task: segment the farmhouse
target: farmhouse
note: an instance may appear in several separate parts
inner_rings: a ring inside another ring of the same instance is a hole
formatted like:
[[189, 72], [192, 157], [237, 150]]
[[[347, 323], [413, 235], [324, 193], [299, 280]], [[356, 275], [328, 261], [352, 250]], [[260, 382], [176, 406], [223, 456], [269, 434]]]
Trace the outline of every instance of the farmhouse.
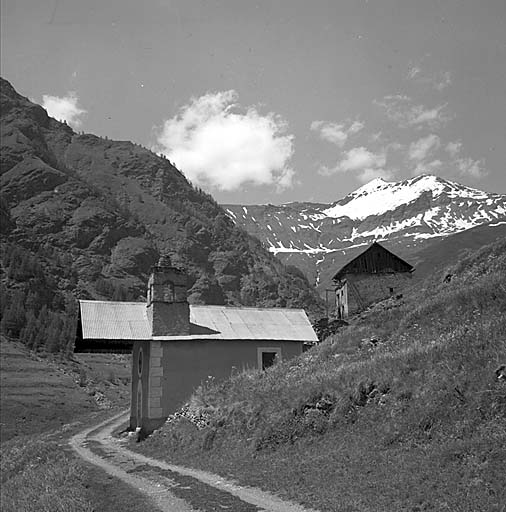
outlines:
[[150, 432], [162, 424], [166, 418], [187, 400], [194, 389], [210, 377], [219, 380], [228, 378], [236, 371], [251, 368], [265, 369], [278, 360], [291, 358], [302, 353], [304, 343], [318, 341], [304, 310], [297, 309], [229, 307], [223, 306], [189, 305], [187, 301], [187, 277], [184, 272], [162, 261], [153, 269], [148, 283], [147, 302], [116, 302], [81, 300], [75, 348], [75, 352], [132, 352], [132, 390], [130, 424], [132, 428], [141, 427], [143, 432]]
[[376, 242], [374, 242], [371, 246], [340, 269], [333, 278], [336, 288], [336, 317], [345, 319], [349, 315], [363, 310], [372, 304], [390, 297], [399, 295], [407, 283], [411, 279], [414, 268], [409, 264]]

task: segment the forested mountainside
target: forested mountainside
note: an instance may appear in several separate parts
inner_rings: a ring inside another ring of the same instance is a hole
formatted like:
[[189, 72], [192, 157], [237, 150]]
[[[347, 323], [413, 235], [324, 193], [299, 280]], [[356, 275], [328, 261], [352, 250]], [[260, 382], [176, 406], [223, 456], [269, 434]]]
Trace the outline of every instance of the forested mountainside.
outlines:
[[[190, 303], [227, 304], [279, 307], [304, 307], [311, 315], [318, 316], [321, 306], [320, 300], [299, 270], [285, 266], [265, 249], [260, 242], [235, 225], [210, 195], [192, 186], [180, 171], [167, 160], [140, 146], [127, 141], [112, 141], [89, 134], [76, 133], [67, 125], [49, 117], [43, 108], [18, 94], [6, 80], [1, 79], [1, 183], [2, 263], [1, 270], [3, 329], [14, 336], [19, 336], [23, 327], [37, 320], [41, 313], [72, 311], [72, 298], [140, 300], [144, 297], [148, 273], [161, 254], [169, 254], [174, 265], [186, 268], [190, 277], [189, 299]], [[44, 317], [44, 323], [56, 330], [66, 322], [64, 313], [58, 320]]]
[[[431, 175], [423, 175], [399, 182], [387, 182], [378, 178], [331, 204], [291, 203], [279, 206], [269, 205], [227, 205], [223, 206], [232, 220], [263, 242], [266, 248], [286, 263], [297, 265], [322, 290], [329, 287], [332, 276], [338, 268], [362, 251], [373, 241], [379, 241], [414, 265], [419, 262], [418, 252], [439, 243], [444, 238], [480, 226], [489, 225], [493, 227], [506, 224], [506, 195], [485, 192]], [[493, 240], [495, 230], [491, 230], [489, 242]]]

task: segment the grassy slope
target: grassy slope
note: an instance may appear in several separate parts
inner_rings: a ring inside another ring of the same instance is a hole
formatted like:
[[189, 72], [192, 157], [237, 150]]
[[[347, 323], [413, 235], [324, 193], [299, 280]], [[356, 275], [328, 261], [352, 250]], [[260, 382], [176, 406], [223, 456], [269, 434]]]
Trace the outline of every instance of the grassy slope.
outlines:
[[[496, 378], [495, 369], [506, 362], [506, 243], [504, 239], [461, 260], [456, 266], [426, 281], [396, 308], [379, 308], [327, 342], [303, 355], [299, 360], [285, 362], [264, 373], [245, 373], [220, 386], [201, 389], [193, 396], [190, 413], [206, 418], [209, 426], [200, 429], [189, 419], [174, 420], [145, 442], [140, 449], [181, 463], [208, 468], [278, 492], [324, 511], [391, 511], [420, 510], [499, 511], [506, 500], [506, 382]], [[443, 283], [441, 277], [447, 273], [455, 275], [450, 283]], [[372, 338], [381, 340], [374, 345], [367, 341]]]
[[414, 279], [427, 278], [434, 270], [447, 266], [449, 261], [455, 261], [471, 251], [479, 250], [482, 247], [502, 238], [506, 238], [506, 224], [501, 224], [497, 225], [484, 225], [469, 229], [444, 238], [430, 241], [413, 248], [411, 250], [405, 249], [398, 254], [405, 258], [415, 267]]
[[124, 356], [110, 355], [80, 355], [74, 362], [57, 357], [46, 356], [28, 351], [22, 344], [8, 341], [2, 336], [0, 343], [0, 356], [1, 384], [0, 395], [1, 421], [0, 430], [2, 442], [20, 435], [39, 433], [60, 427], [94, 411], [113, 403], [118, 406], [128, 406], [130, 394], [130, 360]]
[[62, 511], [75, 512], [80, 511], [93, 512], [92, 503], [87, 499], [84, 481], [85, 476], [83, 467], [71, 456], [64, 454], [55, 441], [49, 441], [42, 436], [34, 436], [30, 438], [20, 438], [2, 445], [1, 474], [1, 500], [2, 510], [9, 511]]
[[97, 406], [92, 397], [87, 395], [84, 390], [74, 381], [71, 374], [65, 374], [47, 361], [29, 353], [21, 344], [8, 342], [3, 337], [0, 346], [1, 391], [0, 396], [0, 401], [2, 413], [1, 424], [1, 434], [2, 442], [17, 436], [32, 433], [38, 433], [54, 428], [58, 428], [74, 419], [78, 415], [96, 410]]

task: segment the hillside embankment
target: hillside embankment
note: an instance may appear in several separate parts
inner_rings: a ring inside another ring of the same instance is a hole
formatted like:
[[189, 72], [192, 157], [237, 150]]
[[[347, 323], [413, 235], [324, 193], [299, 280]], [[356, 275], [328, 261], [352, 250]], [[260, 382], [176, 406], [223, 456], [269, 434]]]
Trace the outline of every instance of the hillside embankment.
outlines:
[[209, 382], [197, 390], [187, 407], [137, 448], [144, 453], [162, 456], [173, 463], [205, 469], [269, 490], [325, 512], [422, 511], [503, 511], [506, 500], [506, 379], [500, 369], [506, 362], [506, 239], [462, 258], [458, 263], [431, 277], [406, 294], [401, 304], [384, 303], [357, 319], [349, 326], [296, 360], [280, 363], [266, 372], [245, 372], [220, 385]]
[[58, 429], [64, 425], [99, 411], [108, 409], [113, 406], [124, 407], [128, 405], [130, 397], [130, 384], [131, 372], [129, 355], [99, 354], [82, 354], [73, 359], [68, 359], [58, 354], [30, 351], [21, 343], [9, 340], [4, 336], [0, 336], [0, 407], [2, 412], [0, 423], [0, 438], [2, 443], [18, 436], [42, 433]]

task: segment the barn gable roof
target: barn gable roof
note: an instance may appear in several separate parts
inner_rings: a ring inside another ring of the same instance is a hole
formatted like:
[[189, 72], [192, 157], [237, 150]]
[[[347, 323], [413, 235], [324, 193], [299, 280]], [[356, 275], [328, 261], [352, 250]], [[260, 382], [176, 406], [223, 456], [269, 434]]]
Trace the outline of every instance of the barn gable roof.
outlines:
[[109, 340], [113, 343], [119, 341], [150, 340], [171, 341], [194, 340], [259, 340], [311, 342], [318, 340], [304, 309], [273, 308], [260, 308], [196, 305], [190, 305], [190, 335], [182, 336], [152, 336], [145, 302], [120, 302], [80, 300], [80, 320], [83, 340]]
[[343, 278], [346, 274], [359, 273], [370, 273], [372, 274], [386, 272], [412, 272], [414, 267], [375, 241], [372, 245], [345, 265], [334, 275], [333, 280], [337, 281]]

